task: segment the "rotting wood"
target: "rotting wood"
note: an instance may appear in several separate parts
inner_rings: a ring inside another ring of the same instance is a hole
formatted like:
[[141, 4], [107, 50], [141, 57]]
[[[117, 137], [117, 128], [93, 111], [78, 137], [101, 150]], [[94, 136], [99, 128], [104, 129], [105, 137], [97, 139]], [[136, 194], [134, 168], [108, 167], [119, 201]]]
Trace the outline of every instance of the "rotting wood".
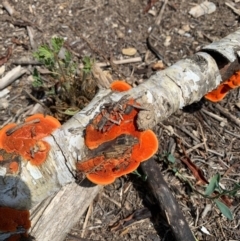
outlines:
[[[99, 112], [102, 105], [108, 103], [113, 103], [117, 102], [124, 97], [131, 97], [137, 100], [145, 109], [140, 111], [138, 118], [138, 124], [140, 129], [149, 129], [168, 117], [178, 109], [190, 104], [199, 100], [208, 92], [217, 87], [222, 80], [222, 76], [235, 64], [239, 61], [236, 53], [240, 48], [240, 28], [236, 32], [221, 40], [216, 44], [220, 49], [217, 55], [218, 48], [214, 49], [212, 56], [207, 51], [213, 44], [208, 48], [206, 46], [206, 52], [200, 52], [189, 58], [181, 60], [172, 66], [154, 75], [147, 81], [137, 87], [130, 90], [124, 93], [113, 93], [109, 90], [103, 89], [99, 92], [88, 106], [72, 118], [59, 129], [50, 136], [44, 139], [51, 145], [51, 150], [47, 160], [42, 166], [36, 167], [26, 162], [22, 162], [22, 171], [19, 177], [5, 176], [4, 171], [0, 169], [0, 206], [6, 206], [18, 208], [23, 206], [28, 209], [36, 207], [36, 205], [52, 195], [51, 200], [38, 208], [35, 212], [36, 218], [32, 218], [32, 226], [31, 235], [38, 240], [55, 240], [59, 241], [63, 240], [67, 233], [84, 212], [89, 204], [94, 198], [99, 190], [99, 186], [91, 187], [79, 186], [76, 189], [75, 180], [75, 165], [76, 161], [83, 159], [85, 155], [84, 132], [86, 126], [93, 117]], [[225, 56], [224, 62], [221, 66], [213, 60], [218, 56]], [[69, 199], [73, 194], [73, 189], [75, 197], [70, 202]], [[53, 217], [55, 217], [54, 224], [49, 227], [49, 223], [53, 224]], [[56, 229], [58, 233], [57, 239], [55, 239]], [[223, 70], [220, 74], [218, 67]], [[72, 187], [67, 190], [66, 185]], [[59, 192], [65, 194], [59, 196]], [[68, 221], [69, 225], [64, 226]], [[226, 49], [230, 49], [226, 54]], [[235, 65], [239, 68], [239, 64]], [[77, 211], [81, 208], [81, 212]]]
[[141, 164], [141, 167], [144, 173], [147, 177], [147, 182], [162, 212], [162, 215], [166, 220], [174, 236], [176, 241], [181, 241], [185, 240], [190, 241], [195, 241], [194, 235], [192, 233], [181, 211], [177, 202], [176, 201], [163, 177], [159, 168], [156, 162], [152, 158], [147, 161]]

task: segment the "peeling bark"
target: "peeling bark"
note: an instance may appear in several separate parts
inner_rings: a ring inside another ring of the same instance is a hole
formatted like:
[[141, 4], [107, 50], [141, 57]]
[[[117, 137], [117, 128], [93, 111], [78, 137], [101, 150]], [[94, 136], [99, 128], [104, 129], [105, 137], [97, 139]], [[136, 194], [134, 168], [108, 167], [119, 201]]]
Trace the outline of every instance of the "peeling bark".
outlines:
[[[21, 166], [22, 170], [20, 176], [5, 176], [3, 168], [0, 167], [0, 206], [6, 206], [16, 208], [32, 208], [32, 226], [31, 235], [38, 240], [63, 240], [66, 234], [83, 213], [99, 191], [99, 186], [89, 187], [75, 185], [75, 163], [83, 158], [85, 154], [84, 135], [84, 129], [89, 122], [99, 111], [101, 106], [105, 103], [111, 103], [116, 102], [125, 97], [133, 98], [143, 106], [145, 110], [140, 111], [137, 122], [140, 129], [149, 129], [168, 117], [177, 110], [183, 107], [199, 100], [208, 92], [217, 87], [222, 80], [222, 76], [228, 76], [224, 73], [230, 74], [233, 69], [240, 69], [238, 55], [240, 48], [240, 30], [219, 41], [204, 48], [204, 52], [200, 52], [191, 57], [179, 61], [170, 67], [154, 75], [147, 81], [135, 88], [123, 93], [112, 93], [108, 90], [101, 90], [88, 106], [72, 118], [52, 135], [44, 139], [51, 145], [51, 150], [47, 160], [42, 166], [36, 167], [23, 160]], [[43, 204], [36, 208], [37, 204], [44, 200]], [[220, 55], [224, 61], [216, 60]]]

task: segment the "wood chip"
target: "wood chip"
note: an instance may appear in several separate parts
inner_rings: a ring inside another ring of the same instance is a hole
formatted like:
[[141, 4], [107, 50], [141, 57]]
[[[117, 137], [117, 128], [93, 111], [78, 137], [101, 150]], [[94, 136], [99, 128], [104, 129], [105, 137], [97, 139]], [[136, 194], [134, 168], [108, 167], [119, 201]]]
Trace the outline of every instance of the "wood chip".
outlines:
[[136, 54], [137, 50], [134, 48], [123, 48], [122, 50], [122, 54], [129, 56], [132, 56]]
[[196, 18], [197, 18], [203, 15], [210, 14], [216, 11], [216, 5], [212, 2], [204, 1], [206, 2], [204, 2], [199, 5], [197, 5], [190, 9], [189, 14]]

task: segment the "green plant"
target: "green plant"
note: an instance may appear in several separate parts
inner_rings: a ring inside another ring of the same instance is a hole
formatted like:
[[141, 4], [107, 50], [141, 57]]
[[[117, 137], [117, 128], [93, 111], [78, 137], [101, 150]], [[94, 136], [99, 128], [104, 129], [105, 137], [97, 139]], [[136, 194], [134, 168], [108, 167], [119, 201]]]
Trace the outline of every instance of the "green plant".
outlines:
[[136, 175], [142, 179], [144, 181], [148, 180], [147, 179], [147, 175], [143, 174], [141, 174], [138, 170], [137, 168], [136, 170], [131, 173], [135, 175]]
[[229, 206], [225, 205], [223, 201], [224, 201], [225, 197], [235, 197], [239, 195], [237, 194], [240, 190], [240, 183], [235, 183], [232, 189], [228, 190], [221, 187], [220, 183], [221, 177], [219, 173], [215, 174], [211, 179], [209, 183], [205, 188], [205, 189], [204, 193], [201, 192], [197, 190], [191, 182], [181, 173], [179, 171], [176, 165], [176, 160], [174, 156], [172, 154], [168, 153], [163, 153], [163, 154], [159, 156], [159, 159], [163, 161], [167, 164], [169, 169], [174, 172], [177, 177], [181, 180], [189, 185], [193, 191], [202, 196], [203, 198], [208, 199], [213, 201], [223, 215], [230, 220], [233, 220], [233, 216], [231, 210], [227, 207]]
[[34, 80], [32, 84], [33, 91], [41, 92], [40, 96], [45, 96], [45, 98], [50, 104], [50, 110], [58, 114], [58, 117], [63, 116], [68, 118], [76, 113], [87, 104], [90, 98], [89, 95], [95, 96], [96, 84], [94, 80], [92, 80], [92, 68], [94, 61], [89, 57], [83, 57], [83, 67], [82, 71], [77, 73], [77, 62], [74, 61], [71, 53], [65, 45], [66, 45], [63, 38], [53, 37], [48, 44], [41, 45], [33, 54], [34, 58], [38, 60], [43, 66], [47, 70], [44, 76], [35, 68], [33, 72], [33, 76]]
[[220, 182], [221, 177], [219, 173], [216, 173], [211, 179], [208, 185], [205, 190], [204, 197], [208, 198], [213, 199], [216, 205], [224, 216], [228, 218], [229, 220], [233, 220], [233, 216], [230, 209], [221, 201], [221, 198], [225, 196], [231, 197], [235, 197], [238, 196], [237, 192], [240, 191], [240, 183], [235, 183], [233, 188], [231, 190], [227, 190], [221, 187]]
[[87, 74], [91, 73], [93, 64], [94, 62], [89, 56], [85, 56], [83, 59], [83, 73], [86, 74]]
[[32, 84], [34, 88], [39, 88], [43, 86], [43, 82], [39, 72], [38, 72], [36, 68], [34, 68], [33, 74], [33, 78], [34, 80]]

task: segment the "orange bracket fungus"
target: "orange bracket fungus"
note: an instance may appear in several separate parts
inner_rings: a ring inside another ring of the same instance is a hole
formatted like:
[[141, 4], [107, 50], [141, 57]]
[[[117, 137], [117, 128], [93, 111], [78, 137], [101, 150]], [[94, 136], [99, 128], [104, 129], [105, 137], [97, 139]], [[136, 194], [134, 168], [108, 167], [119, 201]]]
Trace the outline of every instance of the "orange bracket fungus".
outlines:
[[116, 91], [121, 92], [126, 91], [132, 88], [129, 84], [123, 81], [117, 80], [113, 82], [112, 82], [110, 86], [110, 87], [112, 91]]
[[[49, 135], [57, 128], [61, 125], [58, 120], [53, 117], [49, 116], [45, 116], [42, 114], [36, 114], [31, 116], [26, 119], [24, 123], [18, 125], [13, 123], [7, 125], [0, 130], [0, 148], [5, 150], [8, 153], [15, 153], [22, 156], [25, 160], [30, 161], [31, 164], [36, 165], [40, 165], [46, 160], [48, 153], [50, 149], [50, 145], [45, 141], [41, 139]], [[16, 170], [16, 164], [12, 163], [10, 167], [12, 170]]]
[[[155, 154], [158, 148], [158, 141], [156, 135], [151, 130], [139, 131], [136, 124], [137, 115], [141, 106], [132, 99], [128, 100], [124, 99], [114, 104], [106, 104], [101, 111], [86, 128], [85, 144], [90, 150], [90, 151], [86, 158], [77, 164], [78, 171], [85, 173], [87, 178], [95, 184], [109, 184], [115, 181], [116, 178], [129, 173], [137, 169], [141, 162], [146, 160]], [[116, 91], [124, 91], [130, 89], [129, 85], [121, 81], [117, 81], [112, 83], [111, 87]]]
[[214, 90], [205, 95], [205, 98], [213, 102], [217, 102], [222, 100], [226, 95], [229, 91], [240, 86], [240, 71], [238, 71], [234, 73], [229, 79], [225, 81], [221, 84]]
[[[5, 233], [7, 236], [8, 232], [10, 237], [9, 236], [6, 240], [17, 241], [22, 239], [20, 238], [24, 238], [28, 237], [28, 235], [27, 231], [31, 226], [30, 218], [30, 214], [28, 210], [18, 210], [13, 208], [7, 207], [0, 207], [0, 231], [1, 233]], [[17, 233], [12, 236], [11, 237], [11, 233]]]

